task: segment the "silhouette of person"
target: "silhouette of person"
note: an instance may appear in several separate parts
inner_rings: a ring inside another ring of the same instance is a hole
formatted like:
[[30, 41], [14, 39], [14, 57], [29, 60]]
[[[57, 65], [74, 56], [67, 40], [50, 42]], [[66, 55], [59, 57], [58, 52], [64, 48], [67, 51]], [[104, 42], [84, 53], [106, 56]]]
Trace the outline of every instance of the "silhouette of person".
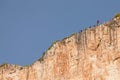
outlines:
[[100, 21], [98, 19], [97, 22], [97, 27], [99, 25]]

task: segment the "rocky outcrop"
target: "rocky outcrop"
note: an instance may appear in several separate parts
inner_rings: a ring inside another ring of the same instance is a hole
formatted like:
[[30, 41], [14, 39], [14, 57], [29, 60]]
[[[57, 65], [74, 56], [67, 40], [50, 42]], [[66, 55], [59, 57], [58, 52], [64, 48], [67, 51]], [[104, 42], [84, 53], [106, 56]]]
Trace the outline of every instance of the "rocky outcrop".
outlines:
[[43, 57], [36, 61], [32, 64], [28, 66], [23, 67], [14, 65], [6, 64], [0, 66], [0, 80], [120, 80], [120, 18], [118, 17], [119, 18], [115, 18], [105, 23], [100, 25], [96, 25], [96, 27], [88, 28], [84, 30], [74, 34], [60, 41], [56, 41], [44, 54]]

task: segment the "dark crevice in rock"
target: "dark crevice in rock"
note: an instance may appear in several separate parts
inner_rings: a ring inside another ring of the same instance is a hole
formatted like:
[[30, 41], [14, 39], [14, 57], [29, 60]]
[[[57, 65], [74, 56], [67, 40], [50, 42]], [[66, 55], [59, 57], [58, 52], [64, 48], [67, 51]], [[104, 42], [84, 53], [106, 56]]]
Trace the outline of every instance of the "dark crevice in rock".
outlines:
[[118, 57], [113, 60], [114, 61], [119, 60], [120, 58], [120, 57]]
[[101, 43], [101, 39], [94, 50], [96, 51], [99, 47]]

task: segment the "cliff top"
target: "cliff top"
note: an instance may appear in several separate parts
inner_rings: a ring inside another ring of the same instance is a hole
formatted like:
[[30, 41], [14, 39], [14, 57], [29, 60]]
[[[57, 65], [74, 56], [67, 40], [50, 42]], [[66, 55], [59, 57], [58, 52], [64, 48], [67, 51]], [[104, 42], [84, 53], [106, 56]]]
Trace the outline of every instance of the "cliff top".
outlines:
[[[96, 23], [96, 25], [94, 25], [84, 29], [85, 30], [80, 30], [79, 32], [71, 34], [70, 36], [66, 37], [61, 40], [54, 41], [50, 47], [43, 53], [42, 57], [37, 60], [38, 61], [42, 62], [43, 60], [44, 62], [44, 57], [49, 50], [51, 50], [52, 46], [53, 47], [58, 43], [66, 44], [67, 40], [72, 37], [77, 35], [78, 33], [82, 33], [86, 31], [86, 30], [90, 31], [88, 30], [93, 30], [97, 28], [98, 27], [105, 26], [109, 26], [113, 31], [115, 28], [116, 27], [120, 27], [120, 23], [119, 25], [120, 19], [120, 13], [116, 14], [115, 13], [114, 17], [110, 20], [102, 24], [100, 24], [98, 20]], [[3, 64], [2, 65], [1, 63], [0, 68], [7, 66], [17, 66], [19, 65], [14, 65], [6, 63]], [[29, 66], [31, 65], [27, 65], [24, 67]], [[20, 65], [19, 67], [21, 67]]]

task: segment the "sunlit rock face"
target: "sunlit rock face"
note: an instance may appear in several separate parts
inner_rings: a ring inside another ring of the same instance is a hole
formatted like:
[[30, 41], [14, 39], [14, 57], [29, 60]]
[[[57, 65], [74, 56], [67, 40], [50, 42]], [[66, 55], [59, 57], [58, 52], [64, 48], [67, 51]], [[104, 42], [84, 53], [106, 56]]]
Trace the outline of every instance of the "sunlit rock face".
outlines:
[[64, 40], [54, 42], [52, 46], [44, 53], [43, 57], [36, 61], [32, 64], [28, 66], [24, 66], [24, 67], [14, 65], [6, 64], [0, 66], [0, 80], [120, 80], [120, 18], [116, 18], [114, 19], [109, 21], [105, 23], [100, 25], [96, 25], [95, 27], [89, 28], [86, 29], [77, 33], [73, 34], [72, 35], [68, 37], [63, 39]]

